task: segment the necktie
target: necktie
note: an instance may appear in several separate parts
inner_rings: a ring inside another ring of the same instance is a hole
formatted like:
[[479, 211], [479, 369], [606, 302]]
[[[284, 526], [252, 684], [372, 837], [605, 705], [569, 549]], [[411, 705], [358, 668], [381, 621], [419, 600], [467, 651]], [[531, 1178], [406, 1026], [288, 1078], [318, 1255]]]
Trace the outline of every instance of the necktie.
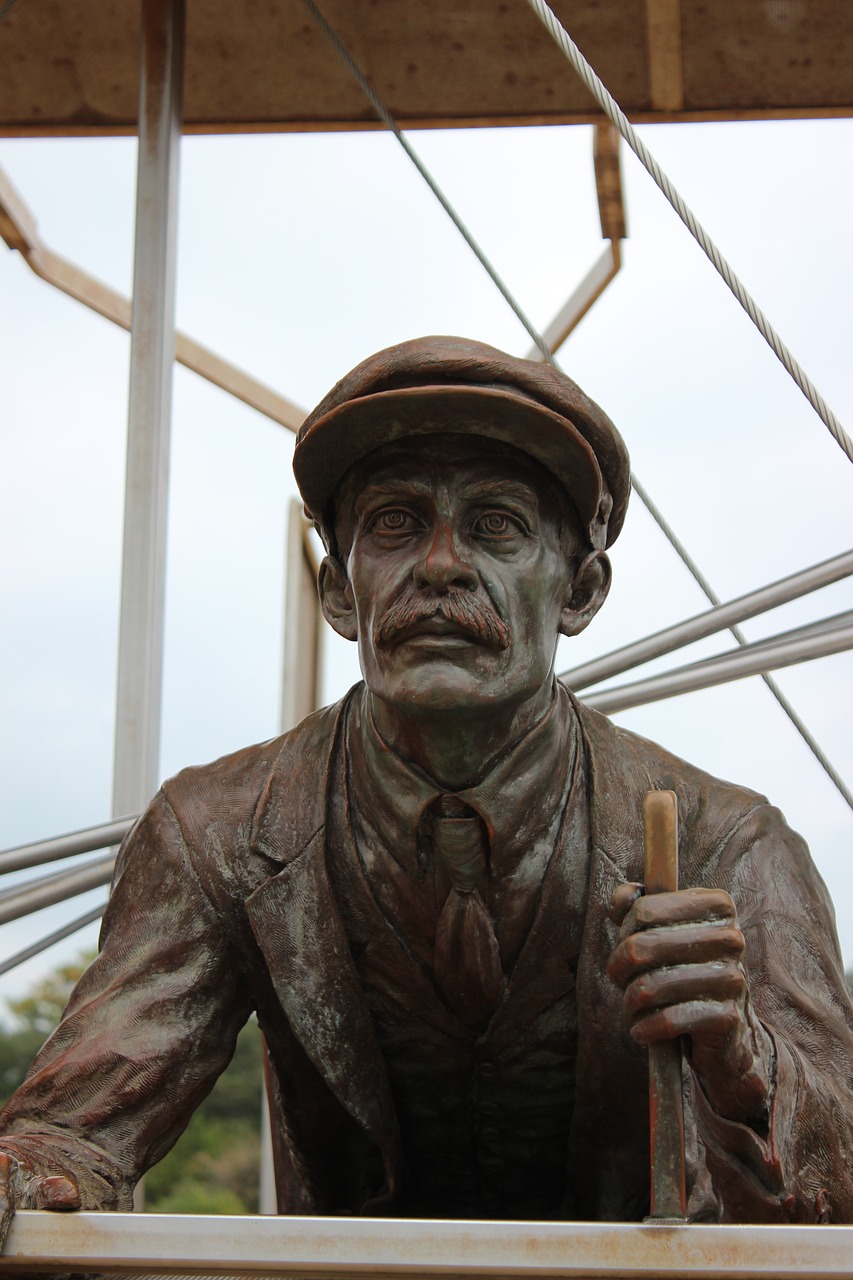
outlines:
[[491, 918], [480, 892], [486, 873], [486, 833], [481, 819], [472, 808], [453, 795], [442, 795], [431, 806], [433, 854], [446, 871], [451, 887], [437, 923], [435, 941], [434, 966], [435, 978], [449, 1005], [469, 1027], [479, 1029], [486, 1025], [502, 994], [504, 981], [498, 945]]

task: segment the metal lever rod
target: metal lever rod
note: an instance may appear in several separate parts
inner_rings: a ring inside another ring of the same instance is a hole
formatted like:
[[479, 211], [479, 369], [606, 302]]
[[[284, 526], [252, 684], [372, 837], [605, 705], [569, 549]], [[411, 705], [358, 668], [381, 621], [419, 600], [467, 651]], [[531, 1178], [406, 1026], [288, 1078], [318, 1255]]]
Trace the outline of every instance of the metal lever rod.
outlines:
[[[650, 1148], [651, 1166], [651, 1220], [684, 1220], [686, 1215], [686, 1188], [681, 1043], [676, 1040], [650, 1045], [649, 1055]], [[673, 791], [649, 791], [644, 798], [644, 867], [645, 889], [647, 894], [674, 891], [678, 886], [677, 799]]]

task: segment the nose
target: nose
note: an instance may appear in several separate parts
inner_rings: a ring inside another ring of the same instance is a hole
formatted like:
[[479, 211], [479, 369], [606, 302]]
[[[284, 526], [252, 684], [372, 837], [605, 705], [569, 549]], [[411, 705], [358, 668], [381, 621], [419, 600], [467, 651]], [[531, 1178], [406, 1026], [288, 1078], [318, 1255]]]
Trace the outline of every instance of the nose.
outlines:
[[479, 580], [476, 570], [460, 553], [450, 523], [442, 522], [436, 529], [433, 537], [422, 558], [415, 566], [414, 575], [415, 584], [419, 587], [445, 592], [452, 588], [475, 589]]

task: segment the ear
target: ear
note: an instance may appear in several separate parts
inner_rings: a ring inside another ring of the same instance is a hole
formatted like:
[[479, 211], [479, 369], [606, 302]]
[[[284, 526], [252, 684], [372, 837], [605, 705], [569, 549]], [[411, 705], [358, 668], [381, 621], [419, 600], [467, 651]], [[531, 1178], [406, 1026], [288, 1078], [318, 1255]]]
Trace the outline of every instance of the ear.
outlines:
[[574, 636], [583, 631], [596, 614], [606, 598], [610, 588], [612, 576], [609, 559], [604, 551], [596, 550], [589, 554], [580, 566], [573, 580], [571, 598], [562, 611], [560, 630], [563, 635]]
[[321, 606], [324, 617], [331, 627], [343, 638], [353, 641], [357, 640], [357, 626], [352, 591], [349, 581], [342, 567], [333, 559], [326, 557], [321, 564], [318, 577], [318, 587]]

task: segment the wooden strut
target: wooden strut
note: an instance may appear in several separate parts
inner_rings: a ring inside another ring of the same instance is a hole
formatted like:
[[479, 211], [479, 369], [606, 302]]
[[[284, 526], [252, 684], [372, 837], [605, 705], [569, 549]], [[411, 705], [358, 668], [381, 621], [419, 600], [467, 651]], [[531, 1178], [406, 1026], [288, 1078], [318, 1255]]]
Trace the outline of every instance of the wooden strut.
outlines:
[[[686, 1191], [684, 1125], [682, 1085], [682, 1052], [680, 1040], [670, 1040], [649, 1046], [649, 1074], [651, 1197], [649, 1221], [686, 1221]], [[649, 791], [643, 800], [645, 893], [671, 892], [678, 888], [677, 798], [673, 791]]]

